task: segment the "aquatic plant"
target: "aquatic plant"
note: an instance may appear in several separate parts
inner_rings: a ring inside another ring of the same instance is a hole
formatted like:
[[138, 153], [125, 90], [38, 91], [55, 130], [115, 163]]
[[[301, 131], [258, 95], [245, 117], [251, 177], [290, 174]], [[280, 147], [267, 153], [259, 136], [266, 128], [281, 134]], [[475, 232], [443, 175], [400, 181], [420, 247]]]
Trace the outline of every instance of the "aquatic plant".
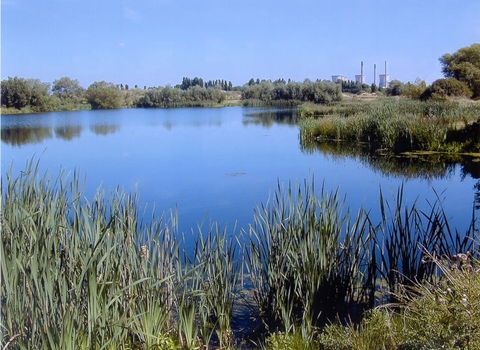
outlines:
[[[266, 338], [268, 347], [291, 341], [298, 344], [298, 337], [313, 347], [318, 341], [319, 331], [336, 319], [344, 325], [359, 325], [365, 311], [384, 302], [408, 303], [412, 309], [415, 296], [425, 295], [442, 280], [453, 290], [459, 279], [467, 279], [473, 275], [452, 275], [443, 267], [444, 259], [469, 251], [458, 267], [467, 268], [466, 261], [476, 254], [475, 238], [478, 233], [475, 216], [467, 233], [460, 233], [450, 228], [439, 194], [428, 212], [419, 210], [416, 201], [408, 207], [403, 204], [402, 188], [395, 194], [392, 206], [380, 190], [380, 223], [373, 223], [370, 214], [361, 208], [355, 216], [351, 215], [338, 191], [328, 192], [323, 188], [317, 194], [313, 177], [299, 185], [278, 186], [272, 200], [254, 210], [254, 221], [246, 241], [213, 223], [204, 234], [200, 225], [192, 243], [176, 231], [176, 214], [153, 216], [148, 226], [139, 222], [137, 195], [128, 195], [117, 189], [107, 196], [100, 188], [91, 200], [84, 198], [82, 180], [77, 171], [66, 175], [62, 170], [57, 178], [39, 172], [39, 164], [30, 161], [23, 172], [14, 178], [10, 169], [2, 180], [0, 262], [1, 343], [9, 349], [79, 349], [130, 348], [195, 349], [201, 347], [231, 348], [235, 346], [233, 322], [241, 290], [245, 283], [250, 289], [244, 294], [250, 318], [263, 325], [259, 339]], [[460, 344], [478, 344], [468, 340], [468, 333]], [[475, 296], [462, 291], [471, 301]], [[429, 335], [417, 333], [419, 340]]]
[[311, 338], [313, 330], [328, 319], [355, 313], [353, 309], [368, 305], [371, 301], [367, 290], [362, 288], [369, 277], [362, 266], [369, 265], [370, 256], [366, 254], [370, 241], [370, 226], [364, 212], [360, 212], [354, 223], [350, 224], [338, 192], [330, 194], [322, 190], [320, 197], [316, 197], [313, 183], [305, 182], [303, 187], [290, 185], [285, 190], [279, 185], [271, 204], [259, 206], [255, 211], [255, 223], [251, 230], [251, 235], [248, 261], [252, 280], [255, 301], [258, 308], [258, 315], [269, 332], [301, 333], [305, 339]]
[[[479, 151], [470, 140], [478, 140], [478, 135], [470, 129], [470, 125], [476, 122], [480, 116], [480, 104], [473, 102], [435, 101], [423, 102], [404, 99], [379, 99], [375, 101], [339, 104], [334, 107], [324, 107], [304, 106], [299, 109], [300, 115], [304, 117], [299, 122], [301, 139], [341, 140], [361, 142], [367, 142], [375, 148], [385, 148], [395, 151], [421, 150], [454, 152], [467, 151]], [[461, 131], [462, 137], [456, 136]]]

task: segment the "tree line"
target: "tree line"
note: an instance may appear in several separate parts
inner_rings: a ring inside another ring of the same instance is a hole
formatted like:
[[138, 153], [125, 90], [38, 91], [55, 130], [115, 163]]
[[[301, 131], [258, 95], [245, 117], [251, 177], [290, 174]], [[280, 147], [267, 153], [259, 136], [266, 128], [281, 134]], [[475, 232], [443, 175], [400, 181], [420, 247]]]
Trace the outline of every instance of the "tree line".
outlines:
[[480, 98], [480, 43], [462, 48], [452, 54], [447, 53], [439, 58], [444, 78], [435, 81], [429, 86], [419, 78], [412, 83], [404, 83], [398, 80], [391, 81], [386, 89], [372, 85], [362, 84], [351, 81], [335, 83], [328, 81], [306, 79], [302, 82], [280, 79], [273, 81], [269, 80], [251, 79], [241, 87], [234, 87], [231, 81], [221, 79], [205, 81], [201, 78], [183, 78], [181, 83], [173, 87], [169, 85], [139, 89], [137, 85], [129, 90], [128, 84], [115, 84], [103, 81], [93, 83], [86, 89], [80, 86], [79, 81], [65, 76], [48, 84], [37, 79], [28, 79], [16, 77], [9, 77], [1, 81], [1, 106], [10, 111], [41, 112], [54, 110], [91, 109], [112, 109], [126, 107], [160, 107], [196, 105], [208, 103], [216, 104], [225, 101], [229, 92], [240, 91], [242, 100], [256, 100], [267, 104], [285, 101], [296, 102], [330, 103], [342, 100], [342, 93], [360, 94], [365, 92], [401, 96], [423, 100], [432, 99], [444, 99], [452, 97]]
[[289, 81], [287, 82], [283, 79], [279, 79], [272, 82], [271, 80], [261, 80], [257, 79], [256, 81], [252, 78], [249, 82], [242, 87], [241, 94], [243, 100], [257, 99], [264, 102], [275, 101], [298, 101], [320, 103], [328, 103], [342, 100], [342, 93], [340, 85], [330, 81], [322, 80], [311, 81], [310, 79], [306, 79], [302, 82]]

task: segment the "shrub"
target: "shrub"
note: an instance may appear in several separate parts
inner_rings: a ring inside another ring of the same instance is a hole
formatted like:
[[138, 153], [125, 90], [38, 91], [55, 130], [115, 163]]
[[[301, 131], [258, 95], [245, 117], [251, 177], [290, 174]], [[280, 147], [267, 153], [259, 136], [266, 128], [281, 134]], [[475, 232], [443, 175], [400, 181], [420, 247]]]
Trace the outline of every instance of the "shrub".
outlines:
[[466, 84], [456, 79], [452, 78], [447, 78], [445, 79], [439, 79], [437, 80], [421, 94], [420, 99], [425, 100], [429, 99], [433, 99], [442, 100], [448, 97], [461, 97], [470, 98], [472, 95], [472, 93]]
[[441, 279], [432, 282], [424, 281], [415, 283], [412, 287], [404, 288], [397, 296], [399, 303], [375, 310], [358, 325], [351, 323], [346, 327], [338, 324], [334, 324], [327, 326], [319, 339], [325, 349], [371, 349], [375, 348], [396, 349], [480, 349], [480, 295], [478, 291], [480, 287], [480, 272], [477, 268], [479, 262], [470, 258], [469, 253], [453, 255], [453, 259], [439, 260], [433, 255], [427, 254], [424, 262], [432, 264], [442, 272]]

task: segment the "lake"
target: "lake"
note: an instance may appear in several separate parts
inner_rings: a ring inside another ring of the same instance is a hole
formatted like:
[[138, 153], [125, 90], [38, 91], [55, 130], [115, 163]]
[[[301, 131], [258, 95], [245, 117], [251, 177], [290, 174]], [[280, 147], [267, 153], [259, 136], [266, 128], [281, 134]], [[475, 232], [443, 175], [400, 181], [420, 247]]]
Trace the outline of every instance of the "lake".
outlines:
[[41, 169], [55, 176], [61, 167], [69, 173], [76, 169], [87, 178], [85, 196], [90, 200], [99, 186], [108, 192], [118, 187], [127, 192], [138, 191], [141, 209], [145, 209], [145, 220], [149, 219], [154, 207], [156, 217], [172, 208], [178, 211], [179, 231], [188, 233], [200, 223], [216, 222], [234, 233], [247, 228], [253, 221], [253, 211], [257, 205], [267, 202], [277, 188], [277, 184], [299, 183], [314, 177], [317, 191], [323, 186], [328, 190], [334, 191], [338, 188], [341, 194], [346, 196], [346, 205], [356, 212], [360, 206], [371, 210], [373, 217], [379, 210], [379, 189], [382, 188], [385, 197], [390, 200], [403, 183], [405, 204], [412, 204], [416, 199], [419, 207], [427, 210], [438, 194], [444, 199], [443, 206], [454, 227], [465, 233], [471, 221], [474, 200], [479, 191], [480, 163], [474, 159], [414, 156], [409, 158], [372, 154], [364, 151], [360, 145], [341, 143], [320, 144], [316, 143], [303, 144], [300, 140], [295, 110], [272, 108], [244, 107], [216, 108], [134, 109], [58, 112], [37, 114], [1, 116], [1, 154], [2, 178], [9, 167], [13, 166], [13, 174], [20, 174], [29, 158], [39, 160]]

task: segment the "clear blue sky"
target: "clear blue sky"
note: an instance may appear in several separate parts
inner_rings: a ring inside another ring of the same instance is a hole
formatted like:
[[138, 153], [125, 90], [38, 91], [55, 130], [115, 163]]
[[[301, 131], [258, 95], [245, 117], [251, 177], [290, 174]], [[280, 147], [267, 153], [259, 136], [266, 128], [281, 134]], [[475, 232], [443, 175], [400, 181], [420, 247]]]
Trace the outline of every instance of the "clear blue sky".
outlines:
[[251, 78], [270, 79], [284, 78], [299, 81], [306, 79], [331, 79], [331, 75], [342, 74], [353, 81], [355, 74], [360, 74], [360, 62], [364, 61], [364, 71], [367, 83], [373, 83], [373, 65], [377, 63], [377, 74], [383, 73], [385, 60], [391, 78], [407, 82], [419, 77], [430, 83], [442, 77], [438, 58], [443, 54], [480, 41], [480, 0], [289, 0], [53, 0], [1, 0], [1, 77], [15, 76], [40, 79], [46, 83], [67, 75], [86, 87], [95, 81], [103, 80], [119, 84], [155, 86], [180, 83], [183, 76], [230, 80], [235, 85], [242, 85]]

